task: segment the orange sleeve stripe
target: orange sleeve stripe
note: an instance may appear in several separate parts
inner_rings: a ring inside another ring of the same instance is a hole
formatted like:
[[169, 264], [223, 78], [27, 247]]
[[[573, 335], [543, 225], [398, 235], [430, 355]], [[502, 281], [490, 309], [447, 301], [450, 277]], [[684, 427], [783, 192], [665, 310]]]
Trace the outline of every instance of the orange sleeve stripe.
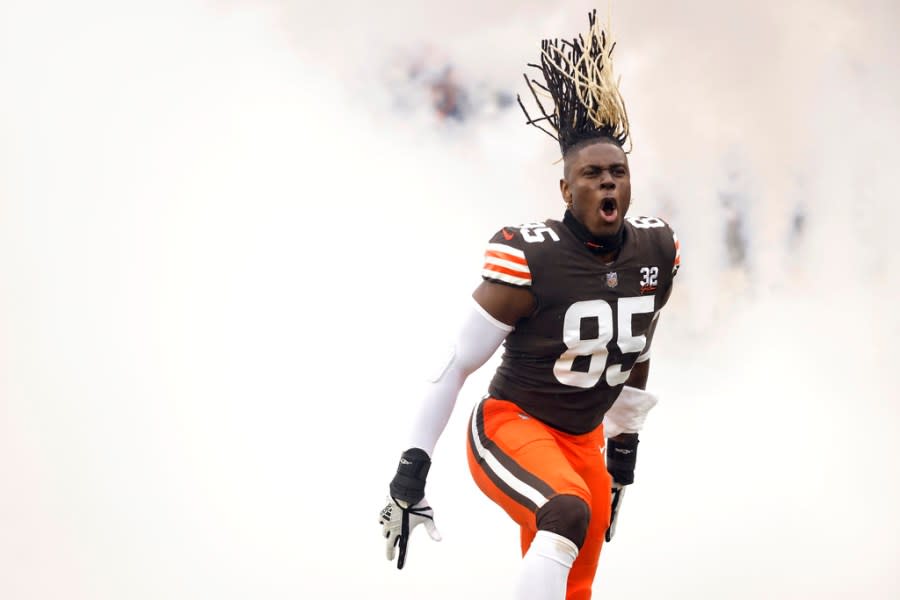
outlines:
[[531, 280], [531, 274], [528, 272], [517, 271], [496, 265], [488, 263], [484, 265], [484, 270], [492, 271], [509, 275], [517, 277], [524, 279]]
[[488, 250], [484, 253], [486, 257], [493, 257], [497, 258], [525, 266], [527, 266], [527, 262], [524, 258], [515, 256], [507, 253], [503, 253], [498, 251], [492, 250]]

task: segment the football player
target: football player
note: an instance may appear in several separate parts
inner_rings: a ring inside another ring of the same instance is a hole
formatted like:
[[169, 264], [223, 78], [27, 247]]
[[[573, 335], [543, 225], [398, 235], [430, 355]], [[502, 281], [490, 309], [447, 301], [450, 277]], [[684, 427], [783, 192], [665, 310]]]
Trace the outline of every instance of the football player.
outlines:
[[544, 84], [529, 80], [551, 96], [555, 107], [548, 112], [533, 93], [540, 115], [533, 119], [519, 99], [528, 121], [558, 140], [564, 162], [560, 191], [566, 207], [562, 219], [502, 227], [487, 243], [481, 283], [474, 291], [471, 311], [459, 329], [450, 358], [432, 380], [389, 488], [391, 499], [380, 515], [390, 561], [399, 549], [398, 568], [403, 568], [411, 530], [422, 524], [435, 540], [440, 538], [424, 493], [433, 450], [450, 416], [464, 381], [504, 343], [504, 354], [485, 397], [473, 410], [466, 435], [469, 470], [479, 488], [520, 526], [523, 561], [513, 597], [518, 600], [589, 600], [602, 544], [612, 538], [625, 487], [633, 482], [639, 431], [656, 397], [645, 391], [650, 361], [650, 347], [660, 310], [666, 305], [680, 261], [678, 241], [668, 225], [656, 217], [627, 217], [631, 197], [630, 172], [626, 151], [630, 125], [612, 72], [612, 38], [592, 12], [589, 33], [572, 41], [543, 40], [540, 66]]

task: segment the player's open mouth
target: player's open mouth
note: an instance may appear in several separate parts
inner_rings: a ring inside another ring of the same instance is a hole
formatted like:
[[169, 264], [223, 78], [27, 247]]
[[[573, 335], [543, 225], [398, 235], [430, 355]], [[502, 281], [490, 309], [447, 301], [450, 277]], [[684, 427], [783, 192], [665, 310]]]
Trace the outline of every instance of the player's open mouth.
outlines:
[[601, 207], [601, 214], [606, 222], [611, 223], [615, 221], [617, 216], [617, 206], [615, 200], [611, 198], [606, 198], [602, 200]]

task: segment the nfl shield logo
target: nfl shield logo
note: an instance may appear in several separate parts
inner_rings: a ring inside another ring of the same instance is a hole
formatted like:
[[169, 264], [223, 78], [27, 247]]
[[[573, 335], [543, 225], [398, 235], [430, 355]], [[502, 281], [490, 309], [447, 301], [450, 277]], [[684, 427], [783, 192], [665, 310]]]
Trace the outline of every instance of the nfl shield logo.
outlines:
[[611, 272], [606, 274], [606, 283], [608, 287], [613, 288], [618, 285], [618, 280], [616, 272]]

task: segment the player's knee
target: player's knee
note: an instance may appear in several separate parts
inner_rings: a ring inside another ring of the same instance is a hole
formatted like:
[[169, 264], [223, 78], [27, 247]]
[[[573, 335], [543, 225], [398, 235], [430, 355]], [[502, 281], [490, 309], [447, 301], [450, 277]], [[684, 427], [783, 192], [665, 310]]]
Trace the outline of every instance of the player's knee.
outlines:
[[559, 495], [553, 497], [536, 512], [537, 529], [553, 532], [570, 540], [580, 549], [584, 542], [590, 521], [591, 514], [589, 505], [578, 496], [570, 495]]

